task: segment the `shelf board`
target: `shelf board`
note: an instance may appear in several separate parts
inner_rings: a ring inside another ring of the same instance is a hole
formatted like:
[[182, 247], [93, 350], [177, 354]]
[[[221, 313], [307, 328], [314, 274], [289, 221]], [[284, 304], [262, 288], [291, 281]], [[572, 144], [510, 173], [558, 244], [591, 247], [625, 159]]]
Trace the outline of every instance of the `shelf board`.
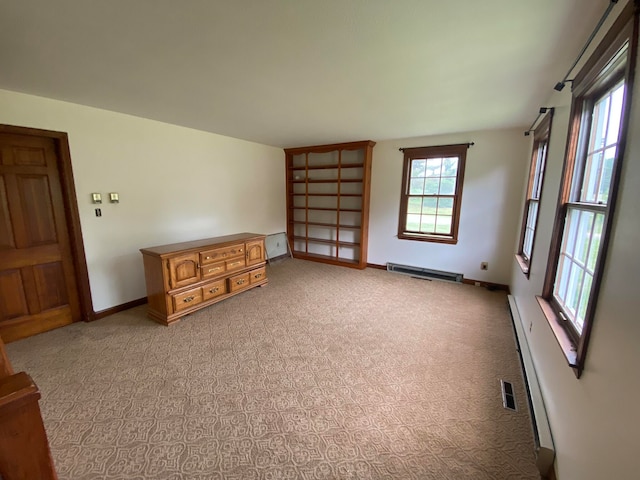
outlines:
[[344, 258], [332, 256], [317, 254], [303, 252], [294, 250], [292, 253], [295, 258], [313, 260], [336, 265], [341, 265], [345, 266], [361, 268], [358, 260]]
[[361, 183], [364, 181], [361, 179], [339, 179], [341, 180], [335, 179], [302, 179], [300, 180], [292, 180], [291, 183]]
[[328, 193], [320, 194], [316, 194], [308, 193], [310, 194], [300, 193], [294, 193], [291, 195], [296, 196], [308, 196], [329, 197], [362, 197], [362, 194], [338, 194]]
[[294, 206], [293, 206], [292, 209], [297, 210], [315, 210], [319, 211], [350, 212], [360, 212], [363, 210], [359, 209], [351, 209], [339, 208], [341, 209], [333, 208], [309, 207], [300, 206], [302, 207]]
[[313, 170], [326, 169], [349, 168], [360, 168], [364, 167], [364, 163], [345, 163], [339, 164], [335, 163], [337, 164], [333, 164], [306, 166], [298, 166], [290, 167], [290, 170], [298, 170], [296, 171], [305, 170]]
[[291, 224], [296, 224], [314, 226], [318, 226], [334, 228], [347, 229], [352, 229], [357, 230], [362, 228], [356, 225], [351, 225], [337, 224], [317, 222], [292, 221]]
[[351, 242], [331, 240], [308, 237], [294, 236], [293, 239], [295, 241], [301, 241], [326, 244], [342, 246], [359, 247], [360, 243], [356, 242]]

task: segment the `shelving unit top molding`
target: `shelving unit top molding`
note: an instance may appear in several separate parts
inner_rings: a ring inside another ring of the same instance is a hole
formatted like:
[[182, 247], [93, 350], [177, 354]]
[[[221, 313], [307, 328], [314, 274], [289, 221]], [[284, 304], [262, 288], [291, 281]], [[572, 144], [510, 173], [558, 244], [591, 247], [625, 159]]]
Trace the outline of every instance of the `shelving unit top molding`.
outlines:
[[311, 146], [307, 147], [297, 147], [284, 149], [286, 154], [295, 155], [307, 153], [325, 153], [340, 150], [359, 150], [368, 147], [373, 148], [376, 144], [376, 142], [369, 140], [353, 142], [335, 144]]
[[365, 268], [367, 259], [368, 226], [372, 153], [375, 141], [366, 141], [292, 148], [285, 149], [287, 198], [287, 233], [294, 257], [353, 268]]

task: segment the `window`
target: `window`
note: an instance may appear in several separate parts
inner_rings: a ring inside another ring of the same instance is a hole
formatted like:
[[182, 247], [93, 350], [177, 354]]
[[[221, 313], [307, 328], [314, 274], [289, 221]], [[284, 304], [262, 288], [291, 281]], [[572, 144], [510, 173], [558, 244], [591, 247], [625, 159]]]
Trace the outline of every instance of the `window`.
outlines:
[[398, 238], [456, 244], [457, 240], [466, 153], [469, 144], [412, 148], [404, 149], [404, 161], [402, 191], [399, 222]]
[[545, 283], [539, 302], [569, 363], [579, 377], [582, 372], [610, 235], [628, 124], [628, 116], [636, 51], [630, 39], [637, 35], [633, 30], [631, 19], [633, 2], [631, 2], [575, 79], [573, 83], [572, 115], [560, 194]]
[[524, 212], [518, 251], [516, 258], [523, 272], [528, 276], [532, 256], [537, 223], [539, 206], [542, 190], [544, 175], [553, 110], [552, 108], [542, 120], [534, 132], [534, 137], [533, 150]]

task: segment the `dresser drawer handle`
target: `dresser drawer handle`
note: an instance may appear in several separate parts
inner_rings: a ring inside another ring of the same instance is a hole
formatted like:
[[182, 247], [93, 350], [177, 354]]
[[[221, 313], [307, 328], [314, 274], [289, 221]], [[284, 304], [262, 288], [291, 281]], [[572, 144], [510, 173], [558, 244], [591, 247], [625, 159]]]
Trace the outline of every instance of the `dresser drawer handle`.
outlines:
[[243, 251], [243, 250], [241, 247], [239, 250], [239, 253], [242, 253]]
[[234, 267], [242, 264], [242, 261], [238, 261], [230, 263], [229, 262], [229, 267]]
[[188, 303], [194, 300], [195, 298], [195, 296], [189, 296], [191, 297], [187, 297], [183, 299], [183, 302]]
[[254, 274], [254, 278], [257, 279], [258, 279], [262, 277], [262, 273], [256, 273], [258, 274]]
[[244, 279], [240, 279], [236, 281], [236, 285], [240, 285], [244, 284], [246, 280]]
[[208, 271], [208, 273], [210, 273], [218, 271], [222, 269], [222, 267], [217, 267], [213, 268], [210, 268]]
[[209, 293], [215, 293], [219, 291], [219, 287], [216, 287], [211, 289], [210, 288]]
[[210, 256], [206, 256], [205, 259], [207, 260], [213, 258]]

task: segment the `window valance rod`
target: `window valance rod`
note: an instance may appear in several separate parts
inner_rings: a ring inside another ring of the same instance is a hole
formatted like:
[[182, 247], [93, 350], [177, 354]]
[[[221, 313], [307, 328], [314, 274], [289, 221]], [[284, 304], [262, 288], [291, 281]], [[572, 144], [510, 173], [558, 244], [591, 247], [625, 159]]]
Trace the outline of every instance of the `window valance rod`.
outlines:
[[553, 111], [554, 107], [540, 107], [538, 115], [528, 130], [527, 129], [524, 133], [525, 136], [529, 136], [531, 132], [535, 131], [534, 127], [538, 122], [541, 117], [549, 111]]
[[561, 82], [556, 83], [554, 87], [555, 91], [562, 91], [567, 81], [568, 82], [572, 82], [573, 80], [568, 78], [571, 73], [579, 62], [582, 57], [592, 41], [604, 23], [613, 8], [618, 2], [618, 0], [611, 0], [607, 8], [596, 26], [587, 40], [585, 44], [572, 65]]
[[[476, 144], [473, 142], [468, 142], [466, 143], [455, 144], [443, 145], [438, 145], [436, 146], [440, 148], [453, 147], [458, 147], [464, 145], [468, 148]], [[429, 148], [434, 146], [423, 146], [421, 147], [403, 147], [399, 148], [399, 151], [403, 152], [406, 150], [416, 149], [421, 148]]]

